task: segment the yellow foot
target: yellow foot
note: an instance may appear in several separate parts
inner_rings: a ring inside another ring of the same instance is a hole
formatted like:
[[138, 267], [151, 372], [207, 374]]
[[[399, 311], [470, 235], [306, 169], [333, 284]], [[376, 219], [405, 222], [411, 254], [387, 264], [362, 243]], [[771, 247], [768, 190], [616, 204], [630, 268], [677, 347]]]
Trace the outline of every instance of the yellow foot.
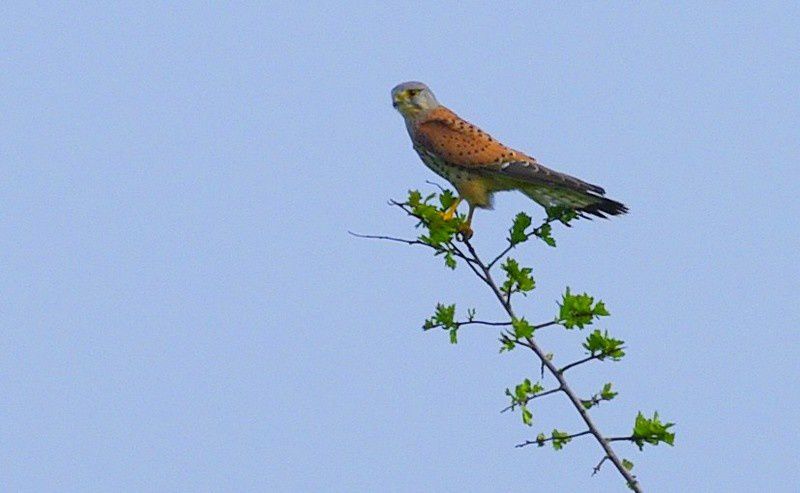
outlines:
[[464, 223], [460, 225], [459, 229], [459, 233], [462, 235], [463, 239], [468, 240], [472, 237], [474, 232], [471, 228], [469, 224]]
[[440, 213], [442, 218], [446, 221], [449, 221], [453, 219], [456, 213], [458, 205], [460, 204], [463, 199], [458, 198], [448, 207], [446, 211]]
[[455, 215], [455, 209], [451, 208], [444, 212], [440, 212], [441, 217], [446, 221], [448, 221], [452, 220]]

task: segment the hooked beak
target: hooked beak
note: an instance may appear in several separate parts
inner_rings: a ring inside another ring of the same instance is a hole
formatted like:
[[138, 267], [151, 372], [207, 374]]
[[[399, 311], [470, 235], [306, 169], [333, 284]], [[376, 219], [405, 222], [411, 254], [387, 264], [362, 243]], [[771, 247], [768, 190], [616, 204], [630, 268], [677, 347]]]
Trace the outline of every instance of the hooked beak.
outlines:
[[403, 92], [396, 94], [393, 99], [392, 106], [396, 109], [403, 103], [407, 102], [409, 99], [408, 94], [404, 92]]

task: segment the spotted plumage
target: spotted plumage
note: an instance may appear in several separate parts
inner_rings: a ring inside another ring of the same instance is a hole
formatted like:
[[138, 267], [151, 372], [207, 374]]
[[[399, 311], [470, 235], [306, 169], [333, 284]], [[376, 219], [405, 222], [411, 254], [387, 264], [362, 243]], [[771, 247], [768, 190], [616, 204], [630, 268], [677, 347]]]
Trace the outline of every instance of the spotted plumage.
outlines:
[[[464, 120], [447, 108], [440, 105], [428, 87], [418, 82], [408, 82], [396, 86], [392, 91], [393, 105], [403, 116], [415, 150], [427, 166], [454, 186], [462, 199], [466, 200], [470, 206], [467, 225], [469, 225], [475, 208], [491, 208], [493, 193], [517, 189], [544, 207], [560, 206], [572, 208], [583, 215], [588, 214], [601, 217], [626, 213], [628, 208], [620, 203], [604, 197], [605, 191], [600, 187], [545, 167], [526, 154], [507, 147], [476, 126]], [[447, 213], [454, 214], [455, 208]]]

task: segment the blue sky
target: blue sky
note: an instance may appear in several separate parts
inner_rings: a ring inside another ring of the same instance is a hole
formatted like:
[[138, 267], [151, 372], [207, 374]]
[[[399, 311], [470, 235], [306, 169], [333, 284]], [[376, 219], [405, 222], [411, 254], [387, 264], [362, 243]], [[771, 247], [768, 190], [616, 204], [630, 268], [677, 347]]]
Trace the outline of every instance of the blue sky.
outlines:
[[[427, 82], [445, 105], [547, 165], [601, 185], [631, 208], [628, 216], [556, 230], [559, 249], [531, 245], [516, 255], [534, 268], [538, 290], [517, 309], [533, 320], [549, 320], [565, 285], [603, 298], [613, 315], [602, 325], [629, 345], [626, 359], [576, 370], [572, 380], [586, 394], [613, 380], [621, 395], [594, 414], [608, 434], [627, 433], [638, 409], [676, 422], [676, 446], [638, 450], [620, 444], [648, 491], [794, 491], [800, 483], [798, 405], [800, 230], [799, 222], [800, 12], [796, 4], [582, 4], [351, 3], [341, 5], [299, 2], [222, 7], [138, 2], [127, 6], [6, 2], [0, 17], [0, 201], [0, 450], [3, 490], [29, 491], [620, 491], [620, 481], [610, 466], [589, 477], [601, 454], [595, 443], [578, 439], [561, 451], [512, 448], [515, 443], [555, 427], [577, 431], [576, 416], [559, 396], [538, 404], [532, 430], [499, 410], [507, 404], [502, 390], [539, 369], [527, 353], [498, 354], [494, 330], [465, 330], [454, 347], [443, 333], [424, 333], [418, 328], [437, 301], [475, 307], [486, 318], [500, 317], [500, 311], [467, 271], [448, 272], [425, 251], [351, 238], [346, 230], [411, 236], [411, 223], [385, 204], [434, 177], [417, 159], [388, 97], [392, 85], [409, 79]], [[493, 211], [477, 213], [475, 244], [488, 252], [502, 246], [509, 221], [520, 209], [541, 216], [539, 207], [518, 194], [504, 194]], [[552, 331], [541, 336], [541, 344], [563, 359], [576, 355], [580, 334]]]

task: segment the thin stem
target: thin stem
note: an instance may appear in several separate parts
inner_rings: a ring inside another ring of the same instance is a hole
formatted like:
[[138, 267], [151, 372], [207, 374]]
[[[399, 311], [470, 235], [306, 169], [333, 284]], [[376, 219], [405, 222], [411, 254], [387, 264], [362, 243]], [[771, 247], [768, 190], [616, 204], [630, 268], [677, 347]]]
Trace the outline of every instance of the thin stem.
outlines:
[[559, 373], [563, 373], [567, 370], [574, 367], [599, 358], [602, 355], [598, 354], [593, 354], [589, 356], [566, 365], [557, 371], [561, 372]]
[[[499, 254], [491, 261], [486, 265], [488, 269], [492, 269], [493, 266], [504, 257], [513, 249], [518, 245], [511, 242], [509, 237], [509, 245]], [[548, 219], [540, 226], [531, 231], [531, 233], [526, 234], [526, 240], [541, 231], [542, 227], [551, 223], [556, 219]]]
[[447, 192], [447, 190], [441, 185], [435, 182], [428, 180], [427, 179], [425, 183], [432, 185], [436, 187], [442, 192]]
[[[512, 322], [494, 322], [473, 320], [473, 321], [454, 322], [455, 328], [460, 328], [461, 326], [470, 325], [498, 326], [510, 326]], [[439, 328], [445, 326], [442, 324], [438, 324], [428, 327], [428, 330]]]
[[[603, 449], [606, 455], [625, 479], [632, 490], [640, 493], [642, 490], [637, 480], [624, 466], [609, 443], [599, 430], [582, 404], [579, 398], [569, 385], [561, 371], [548, 359], [546, 354], [531, 337], [525, 337], [529, 348], [535, 353], [542, 363], [558, 382], [563, 391], [568, 397], [586, 425], [590, 434], [592, 434]], [[480, 259], [471, 243], [465, 239], [464, 243], [484, 275], [483, 281], [487, 284], [512, 320], [517, 319], [510, 302], [505, 301], [503, 296], [487, 267]]]
[[502, 413], [507, 411], [512, 410], [517, 406], [527, 405], [527, 403], [537, 398], [543, 397], [549, 395], [559, 392], [563, 390], [564, 389], [559, 388], [561, 387], [542, 392], [534, 395], [528, 398], [523, 402], [515, 402], [500, 411]]
[[558, 325], [558, 321], [554, 320], [552, 321], [533, 326], [534, 330], [538, 330], [544, 328], [554, 325]]
[[600, 470], [604, 462], [609, 459], [609, 456], [605, 455], [600, 461], [593, 469], [592, 476], [596, 475]]
[[521, 448], [530, 445], [538, 445], [546, 442], [551, 441], [558, 439], [566, 440], [586, 435], [591, 434], [590, 429], [585, 431], [565, 436], [552, 437], [546, 438], [539, 440], [533, 440], [535, 441], [528, 440], [515, 446], [517, 448]]
[[[562, 373], [569, 369], [574, 367], [596, 359], [602, 359], [611, 355], [606, 352], [600, 352], [598, 353], [594, 353], [589, 356], [576, 361], [566, 365], [558, 371]], [[618, 349], [625, 349], [622, 347]]]
[[509, 246], [504, 249], [501, 253], [490, 262], [487, 264], [487, 268], [490, 269], [500, 260], [508, 254], [511, 250], [515, 248], [516, 245], [509, 242]]
[[[541, 361], [543, 375], [545, 367], [559, 384], [558, 390], [565, 393], [581, 417], [588, 429], [583, 432], [564, 438], [571, 438], [591, 434], [604, 450], [605, 456], [595, 468], [595, 474], [606, 460], [611, 461], [633, 491], [641, 493], [642, 489], [635, 477], [626, 469], [610, 445], [614, 441], [632, 441], [633, 437], [621, 437], [605, 438], [594, 423], [581, 401], [565, 379], [563, 371], [598, 357], [593, 355], [568, 365], [559, 370], [550, 360], [547, 355], [531, 337], [517, 338], [504, 334], [503, 337], [515, 343], [531, 349]], [[512, 321], [517, 319], [511, 304], [510, 293], [505, 297], [492, 276], [490, 270], [496, 263], [512, 249], [514, 245], [510, 245], [499, 256], [487, 264], [482, 261], [468, 239], [461, 240], [469, 253], [463, 251], [452, 241], [447, 244], [447, 248], [433, 246], [420, 240], [409, 240], [384, 236], [361, 235], [352, 233], [356, 237], [378, 239], [404, 243], [410, 245], [422, 245], [433, 249], [438, 253], [448, 252], [464, 260], [470, 268], [490, 289]], [[405, 204], [390, 200], [391, 205], [399, 207], [409, 215], [421, 220]], [[534, 327], [541, 328], [557, 324], [556, 320]], [[541, 442], [536, 441], [518, 445], [522, 446]]]
[[385, 240], [402, 243], [410, 245], [421, 245], [430, 247], [436, 249], [430, 245], [419, 240], [410, 240], [402, 238], [393, 237], [380, 235], [366, 235], [348, 231], [349, 234], [355, 237], [367, 239], [372, 239]]
[[635, 437], [631, 436], [626, 436], [624, 437], [615, 437], [609, 438], [605, 441], [611, 442], [620, 441], [633, 441]]

